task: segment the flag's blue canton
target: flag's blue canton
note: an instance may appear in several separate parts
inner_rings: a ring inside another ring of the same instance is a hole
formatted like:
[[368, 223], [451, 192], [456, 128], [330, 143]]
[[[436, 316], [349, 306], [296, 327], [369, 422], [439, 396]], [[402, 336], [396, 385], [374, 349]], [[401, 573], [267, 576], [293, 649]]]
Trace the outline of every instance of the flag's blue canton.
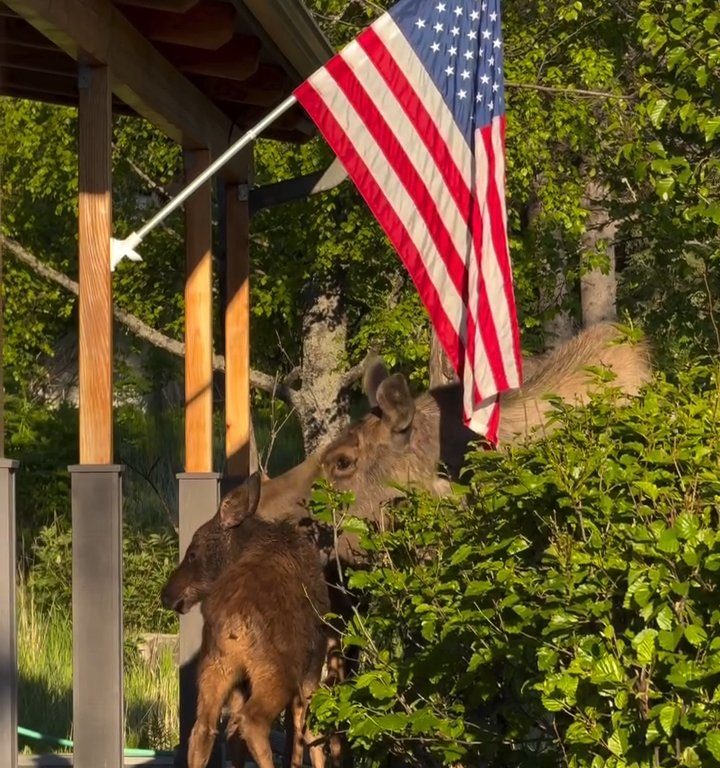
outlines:
[[500, 0], [401, 0], [388, 11], [415, 51], [450, 108], [469, 145], [474, 148], [474, 131], [491, 122], [492, 118], [504, 113], [503, 64], [503, 47], [500, 16]]

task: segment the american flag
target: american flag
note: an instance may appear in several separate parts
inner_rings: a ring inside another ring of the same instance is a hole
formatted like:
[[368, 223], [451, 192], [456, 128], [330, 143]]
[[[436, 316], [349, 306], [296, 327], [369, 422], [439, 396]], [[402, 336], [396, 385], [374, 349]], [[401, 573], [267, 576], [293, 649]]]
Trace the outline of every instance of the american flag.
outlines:
[[521, 386], [521, 358], [506, 227], [505, 190], [505, 110], [500, 0], [401, 0], [296, 90], [295, 95], [338, 156], [388, 236], [413, 279], [440, 340], [463, 385], [465, 422], [475, 431], [496, 443], [499, 418], [499, 392]]

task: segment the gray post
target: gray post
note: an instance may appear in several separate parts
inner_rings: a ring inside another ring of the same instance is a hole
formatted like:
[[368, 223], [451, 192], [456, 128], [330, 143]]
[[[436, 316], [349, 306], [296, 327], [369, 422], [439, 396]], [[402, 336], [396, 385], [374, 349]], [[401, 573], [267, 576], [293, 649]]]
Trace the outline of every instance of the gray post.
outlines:
[[0, 767], [5, 768], [16, 768], [18, 756], [17, 735], [17, 646], [16, 623], [16, 542], [15, 507], [15, 473], [19, 465], [17, 461], [0, 458]]
[[[200, 648], [202, 635], [202, 617], [199, 606], [195, 606], [190, 612], [180, 618], [179, 656], [180, 670], [180, 746], [177, 756], [177, 764], [181, 766], [187, 765], [187, 744], [195, 719], [197, 694], [196, 675], [197, 654]], [[179, 540], [180, 558], [182, 559], [196, 529], [215, 514], [219, 501], [220, 473], [182, 473], [177, 476], [179, 481]], [[217, 745], [209, 765], [220, 765], [220, 760]]]
[[73, 639], [73, 706], [74, 768], [117, 768], [123, 764], [124, 726], [123, 695], [122, 552], [122, 465], [77, 465], [70, 467], [72, 500], [72, 587]]

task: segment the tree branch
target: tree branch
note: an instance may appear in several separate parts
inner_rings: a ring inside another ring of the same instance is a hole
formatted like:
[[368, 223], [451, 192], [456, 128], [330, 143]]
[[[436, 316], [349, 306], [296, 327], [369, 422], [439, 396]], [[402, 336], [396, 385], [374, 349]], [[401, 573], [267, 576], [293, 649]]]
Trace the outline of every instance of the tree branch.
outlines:
[[[180, 358], [185, 358], [185, 345], [153, 328], [134, 315], [114, 305], [113, 314], [117, 321], [135, 335], [153, 346]], [[79, 295], [79, 284], [63, 273], [47, 265], [12, 239], [0, 236], [0, 239], [7, 249], [16, 259], [41, 277], [59, 285], [75, 296]], [[275, 377], [265, 373], [250, 369], [250, 382], [252, 387], [276, 396], [296, 408], [299, 404], [299, 393], [291, 389], [286, 379], [278, 383]], [[225, 359], [223, 355], [213, 354], [213, 370], [220, 373], [225, 373]]]
[[505, 86], [511, 88], [526, 89], [571, 96], [584, 96], [609, 99], [630, 100], [637, 99], [636, 95], [619, 94], [590, 90], [567, 88], [563, 88], [533, 84], [519, 83], [506, 81]]

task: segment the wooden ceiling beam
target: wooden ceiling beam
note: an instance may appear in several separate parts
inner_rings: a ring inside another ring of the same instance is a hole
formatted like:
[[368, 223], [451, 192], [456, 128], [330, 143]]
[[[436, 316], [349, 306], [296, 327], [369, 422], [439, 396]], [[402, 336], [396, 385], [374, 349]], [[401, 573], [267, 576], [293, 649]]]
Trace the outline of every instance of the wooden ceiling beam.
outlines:
[[55, 74], [50, 74], [42, 72], [19, 71], [4, 67], [0, 68], [0, 80], [5, 88], [16, 90], [23, 89], [30, 99], [32, 94], [40, 95], [45, 93], [61, 97], [77, 100], [78, 93], [77, 76], [71, 77]]
[[260, 63], [261, 41], [253, 36], [237, 36], [213, 52], [192, 47], [158, 43], [157, 48], [169, 61], [184, 73], [223, 78], [240, 81], [245, 80], [257, 71]]
[[121, 0], [118, 4], [123, 5], [134, 6], [178, 13], [183, 13], [198, 4], [199, 0]]
[[53, 75], [63, 75], [77, 79], [77, 67], [71, 58], [58, 49], [48, 50], [40, 50], [12, 43], [2, 43], [0, 47], [0, 66], [34, 72], [44, 72]]
[[153, 41], [187, 46], [209, 50], [216, 50], [230, 41], [234, 35], [236, 12], [233, 6], [216, 0], [210, 0], [192, 7], [184, 13], [175, 13], [160, 11], [150, 8], [125, 7], [123, 11], [128, 20], [146, 37]]
[[[146, 118], [186, 149], [210, 148], [215, 158], [226, 148], [230, 139], [238, 136], [227, 116], [167, 61], [129, 22], [109, 0], [6, 0], [7, 4], [74, 59], [79, 61], [107, 64], [111, 72], [113, 92], [138, 114]], [[221, 175], [230, 180], [242, 177], [243, 159], [227, 165]]]
[[47, 50], [52, 51], [56, 50], [56, 46], [49, 40], [21, 18], [16, 16], [0, 18], [0, 33], [4, 42], [9, 42], [29, 48], [40, 50]]
[[243, 82], [238, 82], [222, 78], [215, 78], [203, 77], [194, 79], [202, 91], [215, 102], [228, 102], [266, 107], [274, 107], [282, 100], [288, 91], [288, 82], [284, 71], [271, 65], [261, 65], [257, 73], [252, 77]]

